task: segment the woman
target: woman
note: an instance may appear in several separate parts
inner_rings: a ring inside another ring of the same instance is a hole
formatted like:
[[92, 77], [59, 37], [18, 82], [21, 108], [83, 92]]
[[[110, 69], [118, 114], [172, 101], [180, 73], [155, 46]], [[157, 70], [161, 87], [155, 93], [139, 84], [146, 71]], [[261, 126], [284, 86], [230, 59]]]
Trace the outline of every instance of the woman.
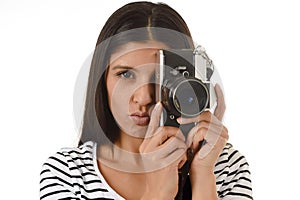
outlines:
[[[159, 49], [195, 49], [187, 25], [177, 12], [165, 4], [156, 4], [148, 2], [134, 2], [126, 5], [117, 10], [107, 21], [99, 36], [94, 53], [89, 76], [81, 138], [78, 148], [64, 148], [46, 161], [42, 168], [40, 186], [40, 199], [169, 199], [180, 198], [181, 188], [178, 175], [190, 158], [185, 152], [193, 152], [188, 179], [185, 183], [183, 195], [185, 199], [252, 199], [250, 173], [245, 158], [228, 143], [228, 132], [221, 122], [225, 109], [222, 91], [216, 84], [215, 88], [218, 101], [213, 114], [208, 110], [195, 117], [189, 118], [176, 118], [179, 127], [169, 126], [160, 126], [160, 116], [164, 109], [161, 102], [155, 102], [155, 85], [153, 80], [157, 63]], [[185, 137], [180, 127], [185, 124], [194, 124]], [[205, 140], [200, 149], [199, 144]]]

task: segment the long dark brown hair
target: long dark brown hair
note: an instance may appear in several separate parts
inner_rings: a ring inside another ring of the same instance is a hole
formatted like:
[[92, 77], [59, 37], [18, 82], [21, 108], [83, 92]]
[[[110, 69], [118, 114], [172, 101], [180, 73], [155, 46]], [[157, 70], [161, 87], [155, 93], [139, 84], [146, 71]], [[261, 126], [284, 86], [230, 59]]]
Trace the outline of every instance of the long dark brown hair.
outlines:
[[117, 48], [129, 42], [145, 42], [152, 40], [161, 42], [172, 48], [192, 48], [193, 44], [190, 32], [185, 22], [179, 14], [173, 9], [167, 5], [162, 3], [140, 2], [134, 2], [125, 5], [114, 12], [109, 18], [101, 31], [97, 41], [90, 69], [86, 97], [81, 136], [79, 145], [89, 140], [97, 142], [99, 144], [115, 142], [119, 136], [119, 129], [109, 108], [107, 94], [105, 73], [109, 63], [110, 55], [115, 52]]

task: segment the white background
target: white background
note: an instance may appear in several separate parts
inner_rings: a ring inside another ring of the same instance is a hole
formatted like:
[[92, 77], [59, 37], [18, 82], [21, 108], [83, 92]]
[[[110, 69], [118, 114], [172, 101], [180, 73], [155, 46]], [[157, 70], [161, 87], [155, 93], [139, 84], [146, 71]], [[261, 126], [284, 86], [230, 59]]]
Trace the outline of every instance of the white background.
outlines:
[[[197, 1], [197, 5], [191, 1], [171, 1], [165, 1], [183, 16], [190, 28], [195, 41], [203, 45], [215, 63], [222, 78], [227, 102], [227, 111], [224, 122], [230, 131], [230, 142], [245, 155], [250, 164], [255, 199], [294, 199], [298, 196], [299, 178], [299, 127], [299, 76], [300, 58], [299, 54], [300, 38], [299, 21], [300, 17], [299, 2], [290, 0], [273, 1], [263, 0], [219, 0]], [[43, 161], [62, 147], [75, 145], [77, 137], [73, 114], [73, 94], [76, 78], [83, 64], [94, 48], [98, 35], [107, 18], [127, 1], [106, 1], [50, 0], [22, 1], [0, 0], [0, 114], [1, 140], [0, 145], [1, 199], [39, 199], [39, 175]]]

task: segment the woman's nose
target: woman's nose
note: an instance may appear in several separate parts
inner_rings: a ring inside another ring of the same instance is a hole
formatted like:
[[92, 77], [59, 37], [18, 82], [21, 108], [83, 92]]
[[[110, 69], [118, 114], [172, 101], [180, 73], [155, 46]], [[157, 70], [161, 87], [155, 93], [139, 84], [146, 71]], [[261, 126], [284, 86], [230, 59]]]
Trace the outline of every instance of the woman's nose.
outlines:
[[141, 106], [145, 106], [149, 104], [153, 103], [154, 97], [154, 85], [152, 84], [144, 84], [144, 85], [136, 89], [133, 95], [133, 99], [134, 103], [138, 103]]

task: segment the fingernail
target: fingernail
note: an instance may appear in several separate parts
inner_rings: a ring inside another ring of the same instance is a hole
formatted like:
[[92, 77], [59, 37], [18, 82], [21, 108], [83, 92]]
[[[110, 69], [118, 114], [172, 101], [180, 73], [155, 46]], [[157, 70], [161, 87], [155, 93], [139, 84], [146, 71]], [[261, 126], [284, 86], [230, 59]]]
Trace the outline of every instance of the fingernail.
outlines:
[[221, 88], [219, 84], [216, 84], [215, 86], [216, 90], [221, 91]]
[[160, 110], [161, 106], [161, 102], [157, 102], [154, 108], [155, 112], [156, 111]]
[[177, 122], [180, 123], [182, 122], [182, 118], [180, 116], [178, 119], [177, 117]]

